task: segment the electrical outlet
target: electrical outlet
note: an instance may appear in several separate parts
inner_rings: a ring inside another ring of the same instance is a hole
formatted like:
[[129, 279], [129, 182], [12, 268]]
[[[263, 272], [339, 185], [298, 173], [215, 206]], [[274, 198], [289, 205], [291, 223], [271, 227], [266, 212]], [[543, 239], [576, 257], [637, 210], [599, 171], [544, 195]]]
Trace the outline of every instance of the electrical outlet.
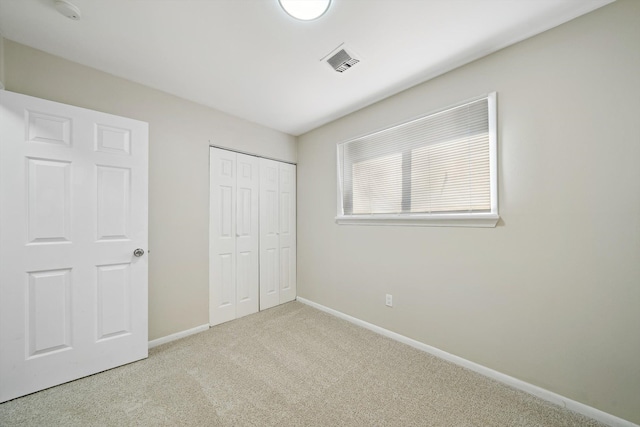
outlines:
[[392, 298], [393, 298], [391, 294], [386, 294], [386, 298], [385, 303], [386, 306], [391, 307], [393, 306], [393, 302]]

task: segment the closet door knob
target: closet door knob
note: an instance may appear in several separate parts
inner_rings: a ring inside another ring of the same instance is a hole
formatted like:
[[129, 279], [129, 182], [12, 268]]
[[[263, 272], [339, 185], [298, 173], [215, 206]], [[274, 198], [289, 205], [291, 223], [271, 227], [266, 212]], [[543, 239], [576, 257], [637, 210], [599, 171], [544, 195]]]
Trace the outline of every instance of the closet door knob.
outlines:
[[142, 250], [144, 249], [138, 248], [134, 250], [133, 254], [137, 257], [140, 257], [145, 254], [143, 253], [146, 251]]

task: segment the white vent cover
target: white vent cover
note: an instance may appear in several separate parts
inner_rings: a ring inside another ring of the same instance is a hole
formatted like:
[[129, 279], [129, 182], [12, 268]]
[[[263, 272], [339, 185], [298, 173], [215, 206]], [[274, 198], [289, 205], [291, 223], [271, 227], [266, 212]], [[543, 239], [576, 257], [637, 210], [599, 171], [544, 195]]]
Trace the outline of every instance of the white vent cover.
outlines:
[[327, 59], [327, 63], [334, 68], [334, 70], [341, 73], [347, 70], [359, 62], [361, 62], [358, 59], [354, 58], [348, 53], [344, 49], [340, 49], [337, 53]]

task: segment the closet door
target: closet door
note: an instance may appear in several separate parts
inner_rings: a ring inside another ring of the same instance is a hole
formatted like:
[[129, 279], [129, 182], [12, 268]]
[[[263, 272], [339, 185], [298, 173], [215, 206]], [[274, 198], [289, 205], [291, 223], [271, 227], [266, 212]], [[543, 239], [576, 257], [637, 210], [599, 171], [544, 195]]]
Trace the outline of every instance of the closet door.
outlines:
[[259, 158], [252, 156], [237, 153], [236, 209], [236, 318], [258, 312], [259, 308], [259, 184], [260, 180], [259, 167]]
[[211, 148], [210, 153], [210, 298], [210, 324], [214, 325], [235, 319], [236, 315], [236, 185], [236, 154], [229, 151]]
[[279, 247], [280, 269], [279, 304], [295, 300], [296, 296], [296, 166], [284, 163], [279, 163]]
[[279, 238], [279, 162], [260, 158], [260, 173], [261, 177], [260, 184], [260, 310], [274, 307], [280, 303], [279, 291], [280, 269], [279, 252], [280, 254]]
[[259, 239], [259, 163], [258, 158], [211, 147], [210, 155], [210, 323], [214, 325], [257, 312], [259, 308], [259, 255], [258, 251]]
[[260, 192], [260, 310], [265, 309], [296, 299], [296, 166], [271, 160], [261, 159], [260, 164], [261, 177]]

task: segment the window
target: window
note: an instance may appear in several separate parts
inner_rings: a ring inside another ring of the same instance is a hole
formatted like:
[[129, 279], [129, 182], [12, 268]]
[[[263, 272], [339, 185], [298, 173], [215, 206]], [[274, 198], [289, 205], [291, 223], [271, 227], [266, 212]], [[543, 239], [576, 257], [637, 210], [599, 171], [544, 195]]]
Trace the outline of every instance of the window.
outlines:
[[497, 176], [496, 95], [492, 94], [374, 133], [338, 144], [338, 175], [339, 197], [337, 222], [356, 224], [459, 226], [494, 227], [499, 218], [497, 208]]

